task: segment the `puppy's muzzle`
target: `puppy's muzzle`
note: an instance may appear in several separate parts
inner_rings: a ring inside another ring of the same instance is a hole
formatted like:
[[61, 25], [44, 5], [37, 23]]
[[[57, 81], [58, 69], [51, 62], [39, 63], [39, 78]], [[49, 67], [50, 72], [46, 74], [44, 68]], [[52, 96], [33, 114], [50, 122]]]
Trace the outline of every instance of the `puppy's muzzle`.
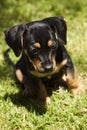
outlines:
[[44, 77], [48, 77], [53, 75], [54, 74], [58, 73], [61, 68], [66, 65], [67, 61], [67, 59], [64, 59], [61, 63], [56, 66], [54, 70], [53, 68], [53, 71], [48, 72], [44, 73], [39, 72], [35, 70], [36, 71], [30, 71], [31, 74], [37, 77], [41, 77], [39, 78]]

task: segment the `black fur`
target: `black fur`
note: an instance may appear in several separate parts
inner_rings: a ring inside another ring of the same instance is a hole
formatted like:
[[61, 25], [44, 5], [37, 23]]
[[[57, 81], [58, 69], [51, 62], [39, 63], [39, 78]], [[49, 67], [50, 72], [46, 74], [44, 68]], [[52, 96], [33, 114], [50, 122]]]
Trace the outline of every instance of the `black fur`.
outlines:
[[[19, 60], [16, 65], [16, 70], [19, 69], [20, 69], [24, 77], [26, 78], [27, 76], [30, 82], [29, 86], [35, 86], [38, 78], [39, 79], [42, 80], [41, 81], [50, 85], [55, 84], [53, 83], [60, 85], [67, 85], [68, 87], [68, 81], [62, 79], [62, 77], [65, 73], [66, 77], [69, 74], [72, 80], [73, 78], [74, 80], [74, 67], [71, 59], [64, 46], [67, 42], [66, 38], [67, 34], [67, 28], [66, 23], [63, 18], [64, 17], [49, 17], [51, 18], [47, 18], [40, 21], [36, 21], [25, 24], [18, 25], [8, 29], [4, 32], [5, 34], [5, 39], [7, 43], [13, 50], [16, 56], [20, 56], [20, 54], [22, 54], [21, 58]], [[50, 72], [54, 71], [54, 70], [57, 65], [62, 63], [66, 58], [67, 62], [59, 71], [52, 74], [52, 76]], [[39, 61], [38, 66], [40, 64], [41, 69], [37, 66], [35, 66], [34, 62], [36, 61], [38, 62], [39, 59]], [[38, 73], [42, 73], [43, 75], [43, 77], [38, 77]], [[39, 47], [35, 47], [34, 43], [39, 43]], [[53, 57], [55, 57], [55, 63], [53, 63], [52, 58]], [[34, 75], [30, 72], [35, 71], [36, 75]], [[52, 45], [48, 44], [49, 41], [53, 42], [52, 43]], [[22, 81], [21, 81], [24, 85], [26, 83]], [[47, 74], [45, 77], [44, 74], [47, 73]], [[36, 89], [36, 88], [37, 87], [33, 88]], [[55, 66], [53, 65], [56, 64]]]

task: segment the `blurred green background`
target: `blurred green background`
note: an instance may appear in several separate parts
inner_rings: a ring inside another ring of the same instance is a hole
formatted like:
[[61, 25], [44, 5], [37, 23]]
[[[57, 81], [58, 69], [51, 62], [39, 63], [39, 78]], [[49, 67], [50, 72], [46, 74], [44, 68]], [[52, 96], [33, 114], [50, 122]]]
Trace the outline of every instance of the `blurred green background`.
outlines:
[[68, 0], [70, 1], [66, 0], [22, 0], [24, 1], [18, 0], [13, 0], [15, 1], [9, 0], [0, 0], [0, 26], [2, 27], [11, 26], [15, 24], [26, 22], [38, 19], [40, 19], [51, 16], [62, 15], [68, 19], [72, 19], [76, 17], [81, 17], [82, 20], [84, 18], [82, 17], [87, 17], [87, 0]]

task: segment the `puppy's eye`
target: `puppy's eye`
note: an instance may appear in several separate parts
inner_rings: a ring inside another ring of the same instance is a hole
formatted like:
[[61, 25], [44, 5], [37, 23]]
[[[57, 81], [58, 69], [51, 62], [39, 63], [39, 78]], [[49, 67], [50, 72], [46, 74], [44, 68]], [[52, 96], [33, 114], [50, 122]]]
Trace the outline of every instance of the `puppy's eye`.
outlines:
[[55, 41], [52, 45], [52, 50], [56, 50], [58, 46]]

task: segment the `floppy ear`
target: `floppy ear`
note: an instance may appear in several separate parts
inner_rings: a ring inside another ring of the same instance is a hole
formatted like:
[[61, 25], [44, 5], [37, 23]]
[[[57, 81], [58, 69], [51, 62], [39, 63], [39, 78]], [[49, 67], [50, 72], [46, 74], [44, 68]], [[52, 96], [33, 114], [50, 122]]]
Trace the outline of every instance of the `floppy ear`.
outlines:
[[56, 33], [58, 39], [59, 37], [59, 41], [60, 39], [62, 43], [65, 44], [67, 43], [66, 37], [67, 33], [67, 26], [65, 21], [63, 17], [61, 16], [57, 16], [59, 17], [50, 17], [43, 20], [45, 23], [49, 24], [51, 28], [54, 32], [55, 33]]
[[27, 26], [23, 24], [21, 25], [15, 26], [4, 31], [5, 37], [5, 39], [7, 43], [13, 50], [16, 56], [19, 56], [22, 50], [21, 39], [22, 36], [25, 30], [25, 26]]

